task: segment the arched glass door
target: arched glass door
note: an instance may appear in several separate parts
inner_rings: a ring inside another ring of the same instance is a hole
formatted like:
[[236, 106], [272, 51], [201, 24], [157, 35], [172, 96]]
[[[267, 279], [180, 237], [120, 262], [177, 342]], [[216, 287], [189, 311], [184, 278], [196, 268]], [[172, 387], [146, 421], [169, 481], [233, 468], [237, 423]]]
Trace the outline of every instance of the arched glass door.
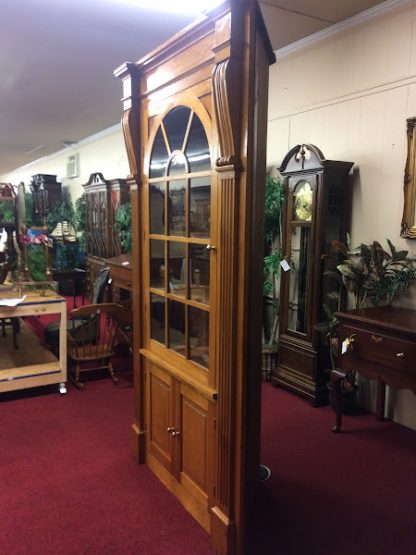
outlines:
[[166, 354], [170, 352], [207, 370], [210, 366], [209, 353], [209, 339], [211, 292], [211, 201], [211, 158], [207, 136], [201, 120], [193, 110], [185, 106], [177, 106], [164, 117], [157, 130], [150, 154], [148, 189], [149, 284], [148, 293], [150, 342], [157, 342], [156, 349], [162, 346], [166, 349]]

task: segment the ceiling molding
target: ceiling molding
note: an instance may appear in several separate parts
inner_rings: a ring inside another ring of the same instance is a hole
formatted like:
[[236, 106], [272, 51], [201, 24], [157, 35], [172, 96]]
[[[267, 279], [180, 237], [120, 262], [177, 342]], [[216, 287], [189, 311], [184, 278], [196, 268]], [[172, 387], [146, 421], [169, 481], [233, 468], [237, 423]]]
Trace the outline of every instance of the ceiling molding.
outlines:
[[380, 15], [413, 3], [414, 0], [388, 0], [347, 19], [333, 25], [275, 51], [276, 61], [286, 56], [303, 49], [326, 38], [339, 33], [345, 30], [358, 25], [365, 21], [372, 19]]
[[41, 162], [45, 162], [51, 160], [64, 154], [69, 152], [76, 151], [80, 147], [87, 144], [97, 141], [117, 132], [121, 130], [121, 123], [119, 123], [104, 129], [92, 135], [86, 137], [77, 142], [72, 146], [68, 146], [64, 148], [42, 157], [23, 165], [3, 174], [0, 178], [1, 180], [5, 176], [13, 174], [18, 172], [23, 171]]

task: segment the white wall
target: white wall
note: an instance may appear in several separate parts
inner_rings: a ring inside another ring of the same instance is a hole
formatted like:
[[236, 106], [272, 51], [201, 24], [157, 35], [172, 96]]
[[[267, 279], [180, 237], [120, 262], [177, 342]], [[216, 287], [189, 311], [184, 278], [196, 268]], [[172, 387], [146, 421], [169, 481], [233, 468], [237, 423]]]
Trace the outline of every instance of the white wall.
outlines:
[[[406, 117], [416, 116], [416, 1], [413, 1], [332, 35], [322, 39], [300, 50], [284, 56], [270, 70], [268, 149], [267, 156], [268, 166], [278, 166], [289, 149], [298, 144], [309, 143], [317, 145], [328, 159], [351, 161], [355, 163], [351, 233], [353, 245], [378, 239], [383, 244], [388, 237], [397, 247], [409, 249], [416, 256], [416, 241], [400, 239], [400, 226], [403, 208], [403, 180], [406, 155]], [[403, 390], [391, 396], [393, 419], [416, 429], [416, 395]], [[398, 303], [416, 309], [416, 291], [414, 289]]]
[[[118, 125], [80, 141], [75, 148], [70, 147], [15, 170], [0, 177], [0, 182], [9, 182], [15, 185], [22, 181], [28, 186], [33, 175], [40, 173], [57, 175], [57, 180], [62, 183], [64, 188], [70, 192], [73, 201], [83, 193], [82, 185], [87, 182], [91, 173], [101, 172], [106, 179], [125, 178], [130, 174], [121, 126]], [[79, 156], [79, 168], [80, 172], [78, 178], [66, 178], [66, 165], [68, 157], [76, 152]]]

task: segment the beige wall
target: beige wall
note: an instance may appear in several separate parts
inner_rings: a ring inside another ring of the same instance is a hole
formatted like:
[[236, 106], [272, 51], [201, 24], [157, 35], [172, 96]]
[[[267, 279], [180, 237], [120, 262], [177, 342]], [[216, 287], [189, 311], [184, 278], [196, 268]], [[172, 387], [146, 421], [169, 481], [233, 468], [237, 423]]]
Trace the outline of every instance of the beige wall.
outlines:
[[[57, 175], [57, 179], [71, 194], [73, 201], [83, 193], [82, 185], [87, 182], [91, 173], [101, 172], [106, 179], [125, 178], [129, 173], [129, 167], [121, 127], [116, 126], [79, 142], [76, 148], [67, 148], [59, 152], [17, 169], [0, 177], [0, 182], [9, 182], [15, 185], [22, 181], [28, 186], [33, 175], [40, 173]], [[66, 178], [66, 163], [69, 155], [79, 153], [79, 168], [80, 172], [77, 178]]]
[[[323, 39], [303, 49], [283, 57], [271, 68], [270, 80], [267, 166], [279, 166], [284, 156], [291, 147], [301, 143], [311, 143], [317, 145], [328, 159], [351, 161], [355, 162], [351, 234], [353, 244], [375, 240], [385, 243], [387, 237], [396, 245], [410, 250], [416, 256], [416, 241], [403, 240], [399, 237], [403, 205], [403, 179], [406, 156], [406, 117], [416, 116], [416, 1], [406, 5]], [[409, 392], [397, 392], [391, 396], [393, 419], [416, 429], [416, 396]], [[399, 302], [404, 306], [416, 308], [416, 291], [414, 290]]]

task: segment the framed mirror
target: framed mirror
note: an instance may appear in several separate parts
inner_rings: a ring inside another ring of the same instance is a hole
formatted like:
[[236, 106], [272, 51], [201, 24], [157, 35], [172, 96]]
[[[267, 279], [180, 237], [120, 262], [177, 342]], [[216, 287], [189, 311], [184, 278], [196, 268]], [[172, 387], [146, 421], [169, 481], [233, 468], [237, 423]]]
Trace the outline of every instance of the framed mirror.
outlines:
[[407, 157], [404, 179], [404, 207], [401, 228], [401, 236], [410, 239], [416, 239], [416, 117], [407, 118], [407, 146], [408, 144]]

